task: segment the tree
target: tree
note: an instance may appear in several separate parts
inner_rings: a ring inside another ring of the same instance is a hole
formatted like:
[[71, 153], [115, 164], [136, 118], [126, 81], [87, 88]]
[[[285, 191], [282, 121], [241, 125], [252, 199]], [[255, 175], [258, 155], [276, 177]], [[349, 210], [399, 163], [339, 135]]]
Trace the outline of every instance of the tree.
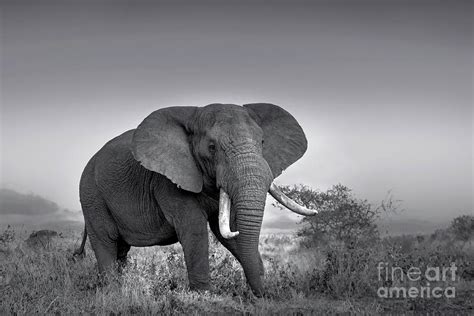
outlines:
[[309, 217], [304, 217], [301, 221], [302, 227], [297, 234], [304, 237], [309, 241], [317, 243], [326, 242], [333, 240], [343, 242], [347, 245], [362, 242], [372, 242], [378, 240], [379, 236], [376, 223], [381, 211], [393, 207], [391, 198], [387, 201], [383, 202], [379, 207], [375, 208], [365, 200], [361, 200], [354, 197], [350, 189], [343, 185], [339, 184], [334, 186], [325, 192], [316, 191], [305, 185], [285, 186], [280, 187], [284, 193], [292, 199], [305, 206], [311, 209], [317, 209], [320, 211], [317, 215]]

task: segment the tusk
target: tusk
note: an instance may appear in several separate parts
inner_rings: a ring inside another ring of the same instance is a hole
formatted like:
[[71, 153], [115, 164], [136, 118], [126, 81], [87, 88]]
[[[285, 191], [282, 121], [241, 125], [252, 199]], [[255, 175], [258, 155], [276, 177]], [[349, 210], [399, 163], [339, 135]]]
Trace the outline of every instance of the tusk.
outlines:
[[309, 209], [305, 207], [300, 205], [291, 199], [287, 196], [273, 183], [272, 183], [270, 187], [269, 192], [277, 201], [286, 207], [290, 210], [296, 213], [301, 215], [310, 216], [318, 214], [318, 211], [316, 210]]
[[220, 191], [219, 206], [219, 213], [218, 217], [219, 225], [219, 229], [222, 236], [226, 239], [235, 238], [240, 232], [231, 232], [230, 227], [230, 214], [231, 202], [229, 197], [225, 191], [221, 187]]

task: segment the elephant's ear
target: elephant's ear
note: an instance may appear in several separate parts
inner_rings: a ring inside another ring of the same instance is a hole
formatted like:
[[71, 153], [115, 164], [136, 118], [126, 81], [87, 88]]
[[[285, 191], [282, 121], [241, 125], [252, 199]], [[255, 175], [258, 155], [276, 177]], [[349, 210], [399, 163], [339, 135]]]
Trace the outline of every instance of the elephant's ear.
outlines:
[[132, 144], [132, 151], [135, 158], [146, 168], [164, 175], [179, 187], [185, 190], [197, 193], [202, 191], [203, 179], [202, 174], [197, 166], [190, 146], [189, 137], [186, 126], [194, 117], [198, 107], [170, 107], [158, 110], [150, 114], [138, 127], [134, 133]]
[[304, 133], [301, 127], [294, 117], [286, 111], [277, 105], [265, 103], [255, 103], [253, 104], [245, 104], [244, 107], [248, 110], [250, 115], [260, 126], [264, 133], [263, 154], [272, 171], [274, 178], [278, 177], [282, 172], [285, 169], [300, 158], [305, 152], [307, 148], [307, 141]]

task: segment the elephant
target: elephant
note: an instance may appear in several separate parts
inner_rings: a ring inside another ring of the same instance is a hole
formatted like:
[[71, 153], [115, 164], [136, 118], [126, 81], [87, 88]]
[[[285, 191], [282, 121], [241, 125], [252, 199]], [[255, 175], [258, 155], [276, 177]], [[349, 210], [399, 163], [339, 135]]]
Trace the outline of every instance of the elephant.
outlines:
[[118, 262], [126, 261], [127, 254], [131, 246], [138, 247], [173, 244], [178, 242], [182, 245], [190, 289], [200, 291], [210, 289], [210, 277], [208, 251], [208, 225], [219, 242], [232, 253], [242, 266], [248, 284], [255, 295], [263, 296], [263, 265], [258, 246], [266, 198], [268, 192], [290, 210], [303, 215], [315, 215], [316, 211], [305, 208], [287, 197], [273, 182], [287, 167], [299, 159], [307, 149], [307, 141], [304, 132], [294, 117], [278, 105], [266, 103], [256, 103], [241, 105], [214, 103], [202, 107], [182, 106], [162, 108], [153, 112], [135, 129], [127, 131], [106, 143], [87, 163], [80, 180], [80, 197], [85, 223], [82, 243], [76, 254], [82, 254], [87, 235], [98, 263], [99, 274], [107, 272]]

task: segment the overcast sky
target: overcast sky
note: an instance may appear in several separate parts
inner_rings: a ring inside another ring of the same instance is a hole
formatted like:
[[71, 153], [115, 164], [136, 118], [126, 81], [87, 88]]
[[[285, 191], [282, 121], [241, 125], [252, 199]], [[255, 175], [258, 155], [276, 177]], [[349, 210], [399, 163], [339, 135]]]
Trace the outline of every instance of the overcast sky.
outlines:
[[[472, 4], [455, 1], [396, 4], [388, 1], [369, 3], [349, 1], [353, 4], [207, 5], [127, 5], [109, 4], [1, 6], [1, 186], [24, 192], [34, 192], [71, 209], [79, 209], [78, 184], [82, 170], [90, 157], [107, 141], [126, 130], [134, 128], [150, 113], [158, 108], [177, 105], [204, 105], [215, 102], [240, 104], [254, 102], [270, 102], [280, 105], [294, 115], [305, 131], [309, 144], [307, 153], [276, 180], [280, 184], [302, 183], [323, 190], [339, 182], [348, 186], [359, 196], [375, 202], [381, 200], [389, 190], [402, 201], [406, 216], [429, 219], [444, 219], [473, 211], [472, 92], [473, 55], [472, 36]], [[270, 221], [287, 214], [280, 210], [272, 210], [264, 216]]]

